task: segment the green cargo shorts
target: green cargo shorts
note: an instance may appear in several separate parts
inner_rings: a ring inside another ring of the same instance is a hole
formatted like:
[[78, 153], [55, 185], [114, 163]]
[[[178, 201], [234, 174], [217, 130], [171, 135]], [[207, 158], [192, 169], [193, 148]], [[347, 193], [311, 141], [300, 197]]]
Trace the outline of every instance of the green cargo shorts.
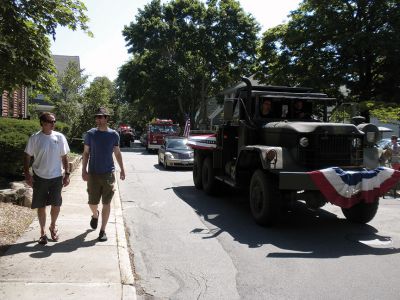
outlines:
[[115, 192], [115, 173], [108, 173], [106, 174], [89, 174], [87, 185], [88, 197], [89, 200], [87, 204], [98, 205], [102, 198], [102, 204], [110, 204]]

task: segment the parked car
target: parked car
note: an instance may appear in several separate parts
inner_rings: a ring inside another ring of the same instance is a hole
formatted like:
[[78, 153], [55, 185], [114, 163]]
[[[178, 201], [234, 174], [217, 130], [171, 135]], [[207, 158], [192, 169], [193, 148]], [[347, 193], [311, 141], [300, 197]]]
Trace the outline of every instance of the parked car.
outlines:
[[187, 138], [183, 137], [169, 136], [170, 137], [165, 137], [164, 142], [158, 152], [158, 161], [159, 165], [163, 165], [166, 170], [169, 167], [188, 167], [192, 168], [194, 161], [194, 150], [187, 145]]

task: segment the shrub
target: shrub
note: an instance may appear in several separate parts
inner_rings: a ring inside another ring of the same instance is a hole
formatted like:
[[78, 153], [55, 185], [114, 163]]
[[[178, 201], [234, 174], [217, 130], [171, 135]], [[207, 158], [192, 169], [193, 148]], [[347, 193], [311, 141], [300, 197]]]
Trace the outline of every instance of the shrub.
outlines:
[[[23, 120], [7, 118], [0, 118], [0, 176], [9, 176], [13, 177], [18, 176], [22, 176], [23, 172], [23, 162], [24, 152], [29, 136], [41, 129], [40, 125], [38, 120]], [[66, 124], [61, 123], [57, 123], [56, 130], [62, 132], [66, 135], [68, 134], [69, 128]]]

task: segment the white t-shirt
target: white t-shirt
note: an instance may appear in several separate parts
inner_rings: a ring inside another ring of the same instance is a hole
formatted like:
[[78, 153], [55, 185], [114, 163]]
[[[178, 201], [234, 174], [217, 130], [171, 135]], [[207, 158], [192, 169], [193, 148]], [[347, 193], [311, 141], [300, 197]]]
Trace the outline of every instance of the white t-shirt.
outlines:
[[35, 157], [32, 167], [33, 170], [36, 175], [43, 178], [48, 179], [54, 178], [62, 176], [62, 156], [66, 155], [70, 150], [65, 136], [61, 133], [54, 131], [49, 135], [44, 134], [41, 130], [40, 132], [34, 133], [29, 139], [25, 151], [28, 155]]

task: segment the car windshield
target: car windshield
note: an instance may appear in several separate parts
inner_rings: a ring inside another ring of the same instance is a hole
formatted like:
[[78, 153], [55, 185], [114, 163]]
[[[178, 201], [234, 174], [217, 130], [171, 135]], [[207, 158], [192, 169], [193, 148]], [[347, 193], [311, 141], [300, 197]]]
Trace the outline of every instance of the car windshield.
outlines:
[[188, 146], [187, 145], [187, 140], [185, 139], [178, 139], [174, 140], [168, 140], [167, 144], [167, 148], [179, 149], [186, 150], [192, 149]]
[[[391, 145], [391, 139], [389, 138], [384, 138], [377, 142], [377, 147], [382, 149], [386, 147], [390, 147]], [[400, 146], [400, 142], [398, 142], [399, 147]]]

